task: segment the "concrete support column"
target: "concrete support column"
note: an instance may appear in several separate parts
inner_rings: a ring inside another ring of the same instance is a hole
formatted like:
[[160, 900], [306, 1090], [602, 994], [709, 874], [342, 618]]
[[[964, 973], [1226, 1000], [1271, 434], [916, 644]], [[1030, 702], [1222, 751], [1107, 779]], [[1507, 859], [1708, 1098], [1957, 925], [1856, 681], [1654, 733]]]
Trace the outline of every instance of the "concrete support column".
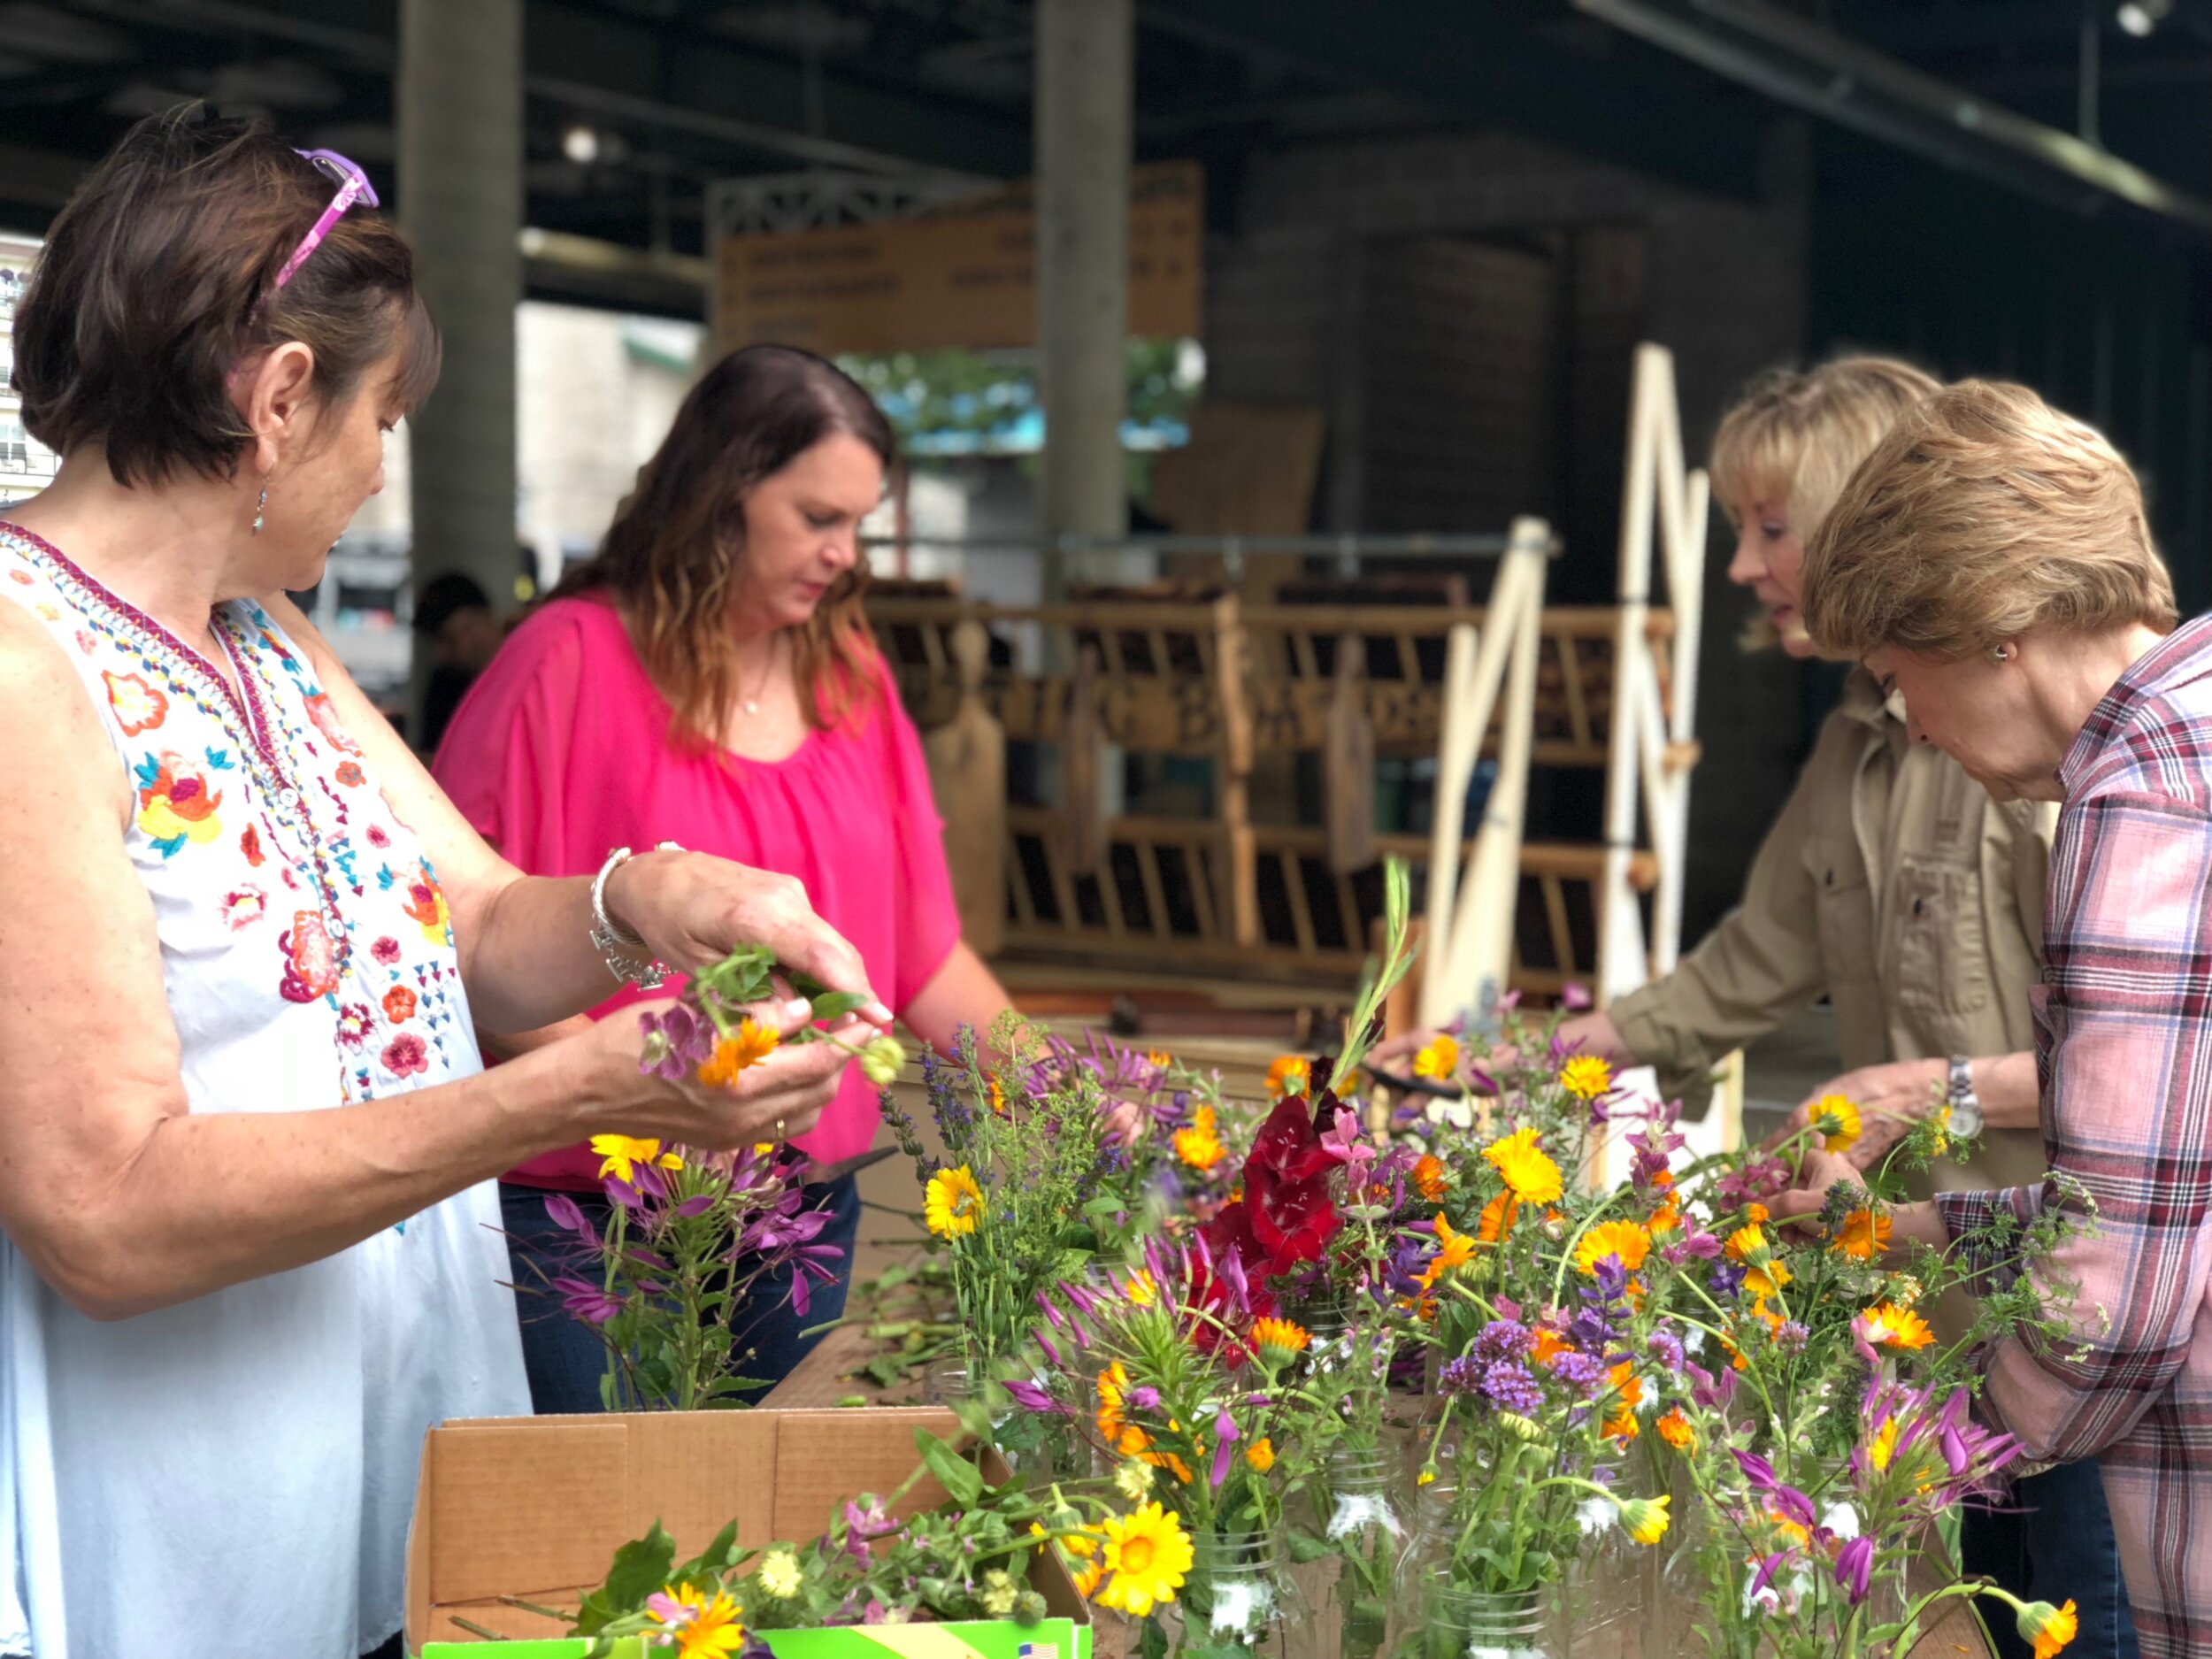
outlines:
[[397, 106], [399, 218], [418, 254], [419, 273], [443, 334], [443, 366], [437, 389], [410, 420], [413, 566], [416, 583], [454, 570], [473, 575], [502, 614], [514, 609], [517, 569], [516, 310], [523, 289], [518, 236], [523, 218], [522, 0], [401, 0]]
[[[1034, 149], [1041, 388], [1047, 425], [1041, 470], [1041, 522], [1048, 540], [1064, 533], [1116, 536], [1126, 529], [1126, 490], [1118, 429], [1125, 413], [1129, 173], [1132, 152], [1133, 25], [1132, 0], [1039, 0], [1036, 5]], [[1044, 575], [1048, 600], [1064, 590], [1062, 565], [1048, 560]]]

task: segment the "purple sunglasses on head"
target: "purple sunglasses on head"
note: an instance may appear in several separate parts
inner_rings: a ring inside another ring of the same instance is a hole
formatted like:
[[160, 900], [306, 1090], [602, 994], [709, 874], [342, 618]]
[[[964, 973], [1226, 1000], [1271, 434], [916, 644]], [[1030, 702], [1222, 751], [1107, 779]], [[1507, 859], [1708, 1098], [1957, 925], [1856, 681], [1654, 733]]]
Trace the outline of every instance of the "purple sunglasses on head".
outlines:
[[285, 262], [273, 280], [273, 290], [282, 288], [356, 201], [365, 199], [372, 208], [380, 204], [362, 167], [332, 150], [296, 150], [340, 187], [336, 195]]

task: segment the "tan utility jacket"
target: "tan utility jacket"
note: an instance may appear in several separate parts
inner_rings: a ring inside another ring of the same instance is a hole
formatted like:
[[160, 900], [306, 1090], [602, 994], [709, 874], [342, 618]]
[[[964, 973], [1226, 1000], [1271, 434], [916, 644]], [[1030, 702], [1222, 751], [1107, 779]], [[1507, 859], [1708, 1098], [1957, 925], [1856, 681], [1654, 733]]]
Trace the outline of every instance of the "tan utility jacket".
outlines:
[[[1616, 1002], [1609, 1011], [1637, 1059], [1657, 1068], [1663, 1092], [1701, 1111], [1703, 1079], [1716, 1058], [1759, 1037], [1825, 994], [1832, 1000], [1845, 1069], [1902, 1059], [2001, 1054], [2033, 1047], [2028, 993], [2041, 973], [2044, 903], [2056, 803], [1995, 803], [1940, 750], [1911, 744], [1869, 674], [1856, 671], [1750, 870], [1742, 902], [1665, 979]], [[1966, 1167], [1940, 1164], [1909, 1182], [1920, 1192], [2004, 1186], [2039, 1179], [2046, 1164], [2039, 1130], [1986, 1130], [1982, 1152]]]

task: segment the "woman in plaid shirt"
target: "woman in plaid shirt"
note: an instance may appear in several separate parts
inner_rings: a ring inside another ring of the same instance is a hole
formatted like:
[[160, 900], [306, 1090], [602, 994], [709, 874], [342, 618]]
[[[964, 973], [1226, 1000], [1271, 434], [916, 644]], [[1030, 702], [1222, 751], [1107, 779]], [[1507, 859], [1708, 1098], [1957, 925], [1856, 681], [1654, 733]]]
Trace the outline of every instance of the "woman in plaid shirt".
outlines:
[[[1806, 551], [1805, 623], [1824, 649], [1860, 661], [1907, 703], [1912, 737], [1948, 752], [1994, 797], [2062, 802], [2047, 910], [2045, 981], [2033, 991], [2045, 1143], [2050, 1165], [2094, 1198], [2098, 1223], [2046, 1260], [1979, 1264], [2078, 1286], [2068, 1340], [2008, 1339], [1986, 1353], [1985, 1409], [2043, 1461], [2100, 1458], [2143, 1654], [2212, 1655], [2212, 618], [2177, 627], [2170, 580], [2151, 546], [2138, 480], [2104, 438], [2020, 388], [1968, 381], [1941, 391], [1904, 420], [1860, 468]], [[2051, 1181], [1991, 1192], [1947, 1194], [1899, 1210], [1895, 1235], [1940, 1247], [2005, 1209], [2024, 1218], [2063, 1198]], [[1815, 1154], [1778, 1213], [1810, 1213], [1849, 1166]]]

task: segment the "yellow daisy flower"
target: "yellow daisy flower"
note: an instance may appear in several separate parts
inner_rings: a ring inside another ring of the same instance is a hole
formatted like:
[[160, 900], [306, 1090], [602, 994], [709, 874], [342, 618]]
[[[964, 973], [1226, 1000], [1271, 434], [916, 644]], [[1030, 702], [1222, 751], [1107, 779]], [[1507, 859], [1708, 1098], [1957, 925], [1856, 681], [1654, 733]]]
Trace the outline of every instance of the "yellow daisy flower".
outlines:
[[683, 1168], [682, 1159], [674, 1151], [664, 1152], [657, 1139], [637, 1139], [617, 1134], [601, 1134], [591, 1137], [590, 1149], [603, 1158], [597, 1174], [602, 1179], [611, 1174], [626, 1184], [634, 1180], [635, 1165], [642, 1164], [676, 1171]]
[[1108, 1517], [1102, 1525], [1105, 1538], [1103, 1562], [1111, 1580], [1097, 1598], [1101, 1604], [1138, 1618], [1148, 1616], [1156, 1606], [1173, 1601], [1193, 1563], [1192, 1542], [1182, 1531], [1179, 1517], [1153, 1502], [1125, 1517]]
[[1459, 1045], [1450, 1034], [1440, 1034], [1417, 1051], [1413, 1066], [1413, 1072], [1417, 1077], [1448, 1083], [1455, 1078], [1460, 1052]]
[[1257, 1319], [1251, 1328], [1250, 1340], [1253, 1346], [1271, 1365], [1279, 1369], [1310, 1347], [1311, 1338], [1309, 1332], [1293, 1321], [1270, 1317]]
[[1832, 1153], [1841, 1154], [1855, 1142], [1862, 1133], [1863, 1123], [1859, 1110], [1852, 1101], [1841, 1094], [1824, 1095], [1816, 1103], [1812, 1117], [1813, 1125], [1823, 1135], [1825, 1149]]
[[674, 1608], [668, 1615], [657, 1611], [654, 1617], [662, 1624], [664, 1647], [672, 1638], [678, 1659], [718, 1659], [742, 1652], [746, 1632], [741, 1621], [742, 1609], [726, 1592], [704, 1593], [687, 1583], [666, 1587], [662, 1594]]
[[926, 1192], [925, 1221], [930, 1233], [949, 1240], [974, 1233], [985, 1211], [985, 1196], [968, 1166], [941, 1171], [931, 1178]]
[[1558, 1084], [1569, 1093], [1586, 1102], [1609, 1093], [1614, 1085], [1609, 1064], [1599, 1056], [1585, 1055], [1568, 1059], [1558, 1075]]
[[1593, 1226], [1584, 1235], [1576, 1255], [1577, 1265], [1585, 1276], [1595, 1276], [1598, 1263], [1609, 1257], [1617, 1257], [1623, 1267], [1632, 1273], [1642, 1266], [1652, 1246], [1651, 1233], [1641, 1225], [1628, 1220], [1611, 1220]]
[[1482, 1155], [1498, 1171], [1515, 1198], [1521, 1203], [1542, 1205], [1556, 1202], [1563, 1195], [1563, 1179], [1558, 1166], [1537, 1144], [1537, 1130], [1527, 1126], [1486, 1147]]

